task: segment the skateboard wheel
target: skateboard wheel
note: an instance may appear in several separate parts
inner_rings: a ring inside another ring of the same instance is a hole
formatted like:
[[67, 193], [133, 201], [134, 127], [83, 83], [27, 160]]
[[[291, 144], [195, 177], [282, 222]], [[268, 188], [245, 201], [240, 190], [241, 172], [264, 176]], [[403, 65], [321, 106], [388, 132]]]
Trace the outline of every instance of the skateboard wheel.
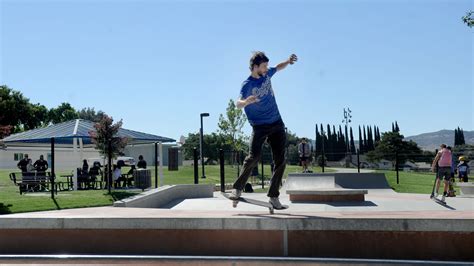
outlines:
[[273, 208], [269, 208], [270, 214], [274, 214], [274, 209]]

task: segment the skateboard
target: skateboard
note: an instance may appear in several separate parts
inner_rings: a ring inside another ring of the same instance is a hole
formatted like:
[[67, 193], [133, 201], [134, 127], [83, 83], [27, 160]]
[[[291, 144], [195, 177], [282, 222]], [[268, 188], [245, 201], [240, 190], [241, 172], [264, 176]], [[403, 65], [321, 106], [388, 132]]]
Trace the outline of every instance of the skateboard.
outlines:
[[439, 204], [446, 205], [446, 202], [439, 199], [435, 197], [430, 198], [437, 203]]
[[[230, 194], [226, 193], [222, 193], [223, 196], [232, 201], [232, 205], [235, 209], [240, 201], [245, 203], [259, 206], [266, 207], [269, 209], [270, 214], [274, 214], [275, 207], [274, 209], [273, 205], [268, 202], [266, 202], [258, 200], [241, 197], [236, 200], [230, 198]], [[286, 205], [282, 205], [283, 207], [281, 210], [287, 209], [289, 207]]]

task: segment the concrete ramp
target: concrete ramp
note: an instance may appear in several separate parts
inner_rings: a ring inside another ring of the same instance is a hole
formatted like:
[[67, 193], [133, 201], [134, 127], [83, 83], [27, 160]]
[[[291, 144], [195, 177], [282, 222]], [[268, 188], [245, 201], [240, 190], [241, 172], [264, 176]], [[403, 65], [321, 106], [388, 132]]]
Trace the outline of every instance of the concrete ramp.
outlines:
[[382, 173], [335, 173], [335, 180], [336, 184], [344, 188], [357, 189], [387, 189], [391, 190], [389, 185], [384, 174]]

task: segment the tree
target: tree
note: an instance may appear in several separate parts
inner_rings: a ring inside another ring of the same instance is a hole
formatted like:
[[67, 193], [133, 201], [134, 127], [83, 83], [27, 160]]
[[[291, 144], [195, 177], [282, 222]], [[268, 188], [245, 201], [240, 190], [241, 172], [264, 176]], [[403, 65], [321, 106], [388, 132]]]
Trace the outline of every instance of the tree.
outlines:
[[454, 146], [458, 146], [465, 145], [465, 140], [463, 130], [458, 127], [454, 132], [455, 134], [454, 142]]
[[374, 146], [373, 137], [372, 127], [370, 126], [368, 126], [368, 138], [367, 142], [368, 150], [370, 151], [374, 150]]
[[[291, 130], [288, 130], [287, 135], [287, 143], [288, 147], [287, 162], [290, 164], [298, 164], [299, 160], [298, 145], [301, 140], [301, 139], [296, 136], [296, 134], [291, 132]], [[263, 153], [267, 154], [271, 154], [271, 150], [269, 145], [264, 145]], [[312, 143], [311, 142], [308, 138], [308, 143]]]
[[319, 132], [318, 127], [316, 124], [315, 131], [316, 138], [315, 141], [315, 147], [314, 151], [316, 156], [320, 154], [321, 154], [321, 150], [322, 148], [321, 143], [322, 145], [322, 137], [320, 133]]
[[363, 144], [364, 142], [363, 147], [363, 153], [365, 153], [369, 151], [368, 147], [368, 143], [367, 139], [366, 128], [364, 124], [363, 129], [364, 137]]
[[233, 100], [231, 99], [228, 104], [228, 106], [226, 109], [226, 118], [224, 115], [220, 114], [218, 125], [219, 129], [219, 133], [223, 135], [225, 142], [231, 146], [235, 150], [241, 150], [245, 141], [245, 136], [243, 133], [242, 129], [246, 121], [246, 117], [242, 109], [237, 108]]
[[363, 143], [362, 134], [361, 127], [359, 124], [359, 151], [362, 155], [364, 153], [363, 148]]
[[325, 146], [325, 153], [326, 153], [329, 160], [331, 160], [333, 157], [334, 150], [333, 147], [333, 140], [330, 126], [328, 123], [327, 128], [327, 146]]
[[377, 146], [374, 151], [369, 152], [367, 155], [368, 160], [372, 162], [382, 159], [391, 160], [394, 164], [398, 153], [398, 159], [401, 164], [405, 162], [406, 160], [416, 158], [414, 157], [422, 155], [422, 152], [415, 142], [411, 141], [404, 141], [404, 136], [397, 132], [387, 132], [382, 134], [381, 140]]
[[474, 25], [474, 19], [473, 17], [474, 11], [471, 11], [466, 13], [466, 16], [463, 16], [462, 19], [465, 24], [470, 27], [473, 27]]
[[100, 110], [96, 112], [94, 109], [95, 108], [84, 108], [77, 112], [77, 118], [94, 122], [97, 122], [101, 121], [105, 114], [104, 112]]
[[12, 126], [6, 125], [8, 126], [0, 126], [0, 139], [2, 139], [6, 137], [7, 136], [9, 136], [12, 129]]
[[455, 129], [454, 132], [454, 145], [455, 147], [459, 145], [459, 136], [458, 129]]
[[[214, 133], [208, 134], [203, 134], [203, 155], [207, 158], [206, 163], [208, 163], [211, 161], [219, 161], [219, 149], [223, 149], [227, 154], [233, 150], [231, 146], [225, 142], [224, 138], [221, 134], [217, 134], [213, 132]], [[188, 160], [192, 160], [194, 157], [194, 148], [199, 149], [200, 141], [199, 143], [200, 133], [189, 133], [183, 146], [185, 159]]]
[[117, 157], [123, 150], [127, 144], [127, 139], [118, 136], [118, 132], [122, 125], [122, 120], [114, 124], [112, 117], [105, 115], [102, 120], [101, 120], [94, 125], [95, 131], [88, 132], [94, 144], [95, 144], [95, 148], [99, 151], [100, 154], [108, 158], [108, 167], [106, 171], [107, 180], [109, 193], [111, 192], [112, 182], [112, 168], [111, 170], [112, 159]]
[[15, 133], [20, 132], [26, 129], [30, 129], [34, 128], [35, 123], [31, 121], [36, 121], [34, 110], [35, 112], [35, 108], [30, 103], [28, 98], [24, 97], [22, 93], [14, 90], [3, 84], [0, 88], [0, 126], [2, 129], [3, 134], [7, 135], [11, 133]]
[[68, 103], [63, 103], [56, 108], [54, 108], [50, 109], [49, 113], [49, 117], [52, 123], [55, 124], [64, 122], [78, 118], [78, 115], [75, 109]]
[[92, 140], [100, 154], [106, 157], [110, 154], [112, 158], [116, 158], [123, 150], [127, 144], [127, 139], [119, 137], [118, 134], [119, 130], [122, 126], [122, 120], [114, 124], [113, 122], [113, 118], [108, 116], [109, 115], [105, 115], [99, 122], [95, 123], [94, 127], [96, 131], [89, 132]]
[[352, 127], [350, 127], [350, 149], [352, 153], [355, 153], [356, 151], [355, 144], [354, 140]]
[[375, 147], [381, 139], [380, 134], [379, 128], [377, 126], [376, 128], [375, 143]]

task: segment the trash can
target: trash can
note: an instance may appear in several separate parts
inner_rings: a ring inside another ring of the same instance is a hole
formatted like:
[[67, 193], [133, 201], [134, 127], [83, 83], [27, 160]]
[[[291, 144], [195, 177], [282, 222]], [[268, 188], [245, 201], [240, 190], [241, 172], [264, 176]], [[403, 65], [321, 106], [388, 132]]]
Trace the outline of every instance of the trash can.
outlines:
[[143, 190], [151, 187], [151, 170], [147, 169], [136, 169], [138, 170], [134, 170], [133, 174], [135, 187]]
[[168, 151], [168, 170], [171, 171], [177, 171], [178, 169], [178, 165], [179, 155], [178, 157], [179, 150], [176, 148], [169, 148]]

